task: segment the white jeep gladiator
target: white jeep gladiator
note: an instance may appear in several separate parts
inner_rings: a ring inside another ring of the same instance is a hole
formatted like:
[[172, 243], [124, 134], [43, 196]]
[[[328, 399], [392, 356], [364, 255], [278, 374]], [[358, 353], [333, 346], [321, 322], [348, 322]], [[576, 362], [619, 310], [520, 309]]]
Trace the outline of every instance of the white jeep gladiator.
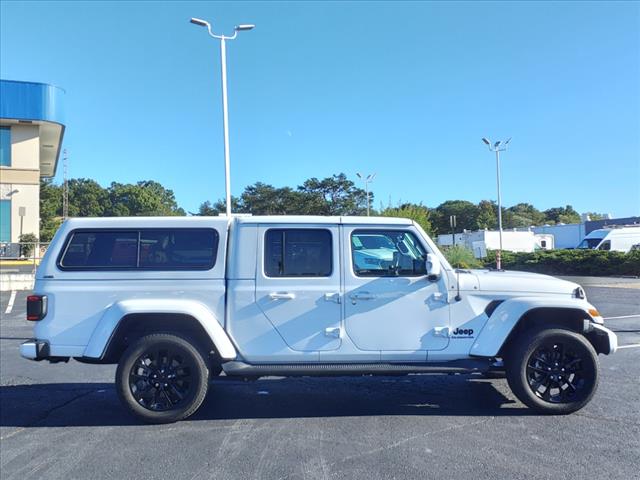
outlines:
[[480, 270], [454, 270], [421, 227], [406, 218], [257, 216], [253, 217], [126, 218], [70, 219], [61, 226], [37, 271], [34, 292], [27, 299], [27, 319], [35, 323], [34, 338], [21, 345], [21, 356], [35, 360], [117, 363], [116, 387], [123, 404], [142, 420], [157, 423], [177, 421], [193, 414], [203, 402], [212, 376], [255, 378], [263, 376], [362, 375], [388, 375], [430, 373], [482, 373], [503, 370], [514, 394], [526, 405], [545, 413], [565, 414], [578, 410], [591, 400], [598, 384], [598, 354], [612, 354], [618, 342], [579, 285], [548, 276], [516, 272]]

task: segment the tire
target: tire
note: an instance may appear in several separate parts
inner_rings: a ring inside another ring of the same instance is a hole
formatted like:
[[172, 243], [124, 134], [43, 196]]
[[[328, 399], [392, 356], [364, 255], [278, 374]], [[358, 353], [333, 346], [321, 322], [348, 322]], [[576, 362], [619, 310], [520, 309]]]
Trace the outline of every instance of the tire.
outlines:
[[525, 332], [518, 337], [510, 349], [506, 364], [506, 375], [510, 388], [519, 400], [529, 407], [542, 413], [553, 414], [569, 414], [582, 408], [590, 401], [596, 391], [599, 379], [599, 370], [597, 354], [593, 347], [584, 336], [568, 330], [553, 328], [555, 329], [541, 329]]
[[130, 346], [121, 357], [116, 373], [116, 389], [122, 403], [138, 418], [148, 423], [170, 423], [185, 419], [197, 411], [205, 398], [208, 390], [209, 372], [203, 355], [188, 339], [169, 333], [158, 333], [142, 337]]

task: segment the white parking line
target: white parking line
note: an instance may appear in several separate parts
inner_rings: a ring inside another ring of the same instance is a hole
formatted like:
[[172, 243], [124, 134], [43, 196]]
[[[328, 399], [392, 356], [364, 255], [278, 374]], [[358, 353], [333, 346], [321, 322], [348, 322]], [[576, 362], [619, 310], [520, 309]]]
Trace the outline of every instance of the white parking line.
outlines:
[[7, 307], [5, 311], [5, 314], [10, 314], [12, 311], [14, 304], [17, 291], [16, 293], [15, 289], [13, 292], [12, 290], [10, 297]]
[[640, 314], [635, 314], [631, 315], [616, 316], [610, 317], [603, 317], [604, 320], [623, 319], [630, 318], [636, 318], [640, 317]]
[[635, 348], [639, 348], [640, 346], [640, 344], [629, 344], [631, 345], [626, 345], [618, 346], [618, 349]]

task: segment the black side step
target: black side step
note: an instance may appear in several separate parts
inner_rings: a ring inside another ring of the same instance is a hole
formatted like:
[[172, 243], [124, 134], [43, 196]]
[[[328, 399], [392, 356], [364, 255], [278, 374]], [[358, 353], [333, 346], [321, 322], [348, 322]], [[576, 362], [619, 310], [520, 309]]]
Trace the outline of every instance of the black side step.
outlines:
[[284, 364], [250, 364], [239, 361], [232, 361], [222, 364], [223, 371], [230, 376], [320, 376], [375, 375], [393, 375], [415, 373], [455, 373], [466, 374], [487, 371], [490, 365], [489, 360], [478, 358], [452, 361], [448, 362], [410, 363], [306, 363]]

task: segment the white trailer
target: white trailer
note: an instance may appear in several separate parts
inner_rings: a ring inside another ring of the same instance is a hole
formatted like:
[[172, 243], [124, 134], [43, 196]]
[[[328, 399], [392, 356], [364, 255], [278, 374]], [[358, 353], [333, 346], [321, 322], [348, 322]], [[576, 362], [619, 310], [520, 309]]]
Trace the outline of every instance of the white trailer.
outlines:
[[[519, 231], [507, 230], [502, 232], [502, 250], [514, 252], [532, 252], [538, 249], [552, 249], [554, 246], [554, 238], [552, 234], [537, 235], [530, 231]], [[474, 254], [479, 258], [485, 256], [486, 250], [498, 250], [500, 247], [500, 235], [499, 231], [482, 230], [474, 232], [466, 232], [455, 234], [455, 244], [464, 246], [474, 251]], [[437, 243], [442, 246], [449, 246], [453, 245], [453, 235], [449, 234], [443, 234], [438, 236]]]

